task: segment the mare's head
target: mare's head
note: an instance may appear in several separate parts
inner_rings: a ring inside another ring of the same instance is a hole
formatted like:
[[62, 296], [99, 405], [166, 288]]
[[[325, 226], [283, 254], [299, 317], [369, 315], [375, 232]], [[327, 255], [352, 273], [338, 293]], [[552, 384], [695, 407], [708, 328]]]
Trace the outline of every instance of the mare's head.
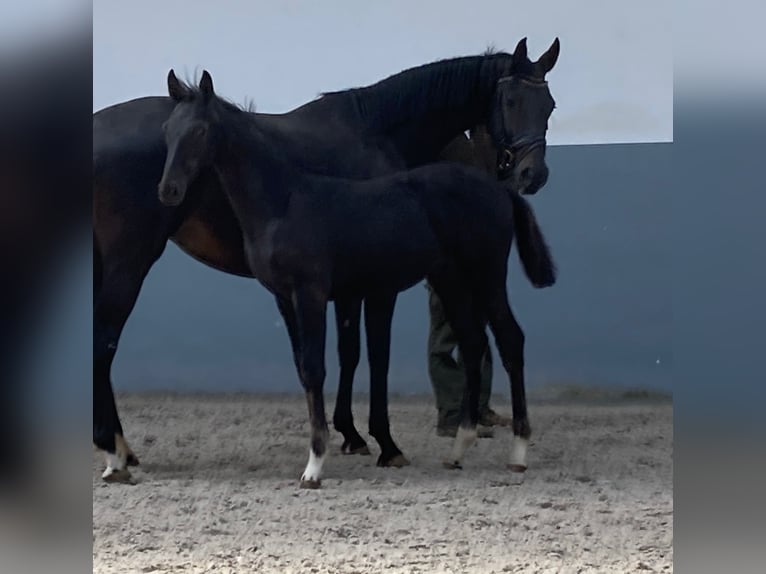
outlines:
[[546, 136], [549, 118], [555, 106], [545, 76], [555, 66], [560, 48], [558, 37], [546, 52], [535, 63], [529, 60], [527, 54], [526, 37], [518, 43], [512, 57], [510, 69], [497, 81], [489, 115], [488, 128], [497, 149], [498, 175], [500, 179], [508, 181], [515, 191], [526, 194], [534, 194], [547, 182], [548, 170], [545, 162]]
[[214, 93], [212, 79], [208, 72], [204, 71], [196, 89], [179, 81], [171, 69], [168, 75], [168, 93], [177, 104], [163, 127], [167, 149], [166, 160], [162, 177], [158, 187], [158, 197], [165, 206], [179, 206], [184, 200], [189, 187], [200, 175], [202, 171], [212, 166], [221, 142], [220, 124], [216, 121], [222, 102]]

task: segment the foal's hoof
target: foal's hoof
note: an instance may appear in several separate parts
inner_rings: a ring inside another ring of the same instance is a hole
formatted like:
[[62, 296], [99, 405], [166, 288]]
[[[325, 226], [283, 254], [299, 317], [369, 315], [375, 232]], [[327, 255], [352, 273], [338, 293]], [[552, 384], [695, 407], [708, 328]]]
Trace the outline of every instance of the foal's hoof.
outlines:
[[313, 490], [320, 489], [321, 485], [321, 480], [307, 479], [301, 479], [300, 484], [300, 488], [305, 489], [309, 489]]
[[515, 464], [509, 464], [508, 468], [511, 472], [510, 477], [511, 483], [515, 485], [519, 485], [523, 483], [525, 478], [525, 474], [527, 467], [523, 465]]
[[462, 465], [459, 461], [455, 460], [455, 461], [446, 460], [442, 462], [442, 466], [447, 469], [452, 470], [461, 470], [463, 469]]
[[132, 478], [130, 471], [126, 469], [119, 470], [111, 468], [107, 468], [102, 475], [102, 479], [106, 482], [110, 483], [114, 483], [135, 484]]
[[377, 462], [377, 466], [382, 467], [390, 467], [399, 468], [410, 465], [409, 460], [402, 454], [400, 453], [388, 459], [384, 459], [383, 455], [380, 456]]
[[366, 443], [364, 442], [354, 445], [349, 441], [345, 441], [341, 448], [341, 453], [348, 455], [370, 455], [371, 453]]
[[127, 456], [126, 462], [127, 466], [139, 466], [140, 464], [138, 457], [133, 453], [129, 452]]

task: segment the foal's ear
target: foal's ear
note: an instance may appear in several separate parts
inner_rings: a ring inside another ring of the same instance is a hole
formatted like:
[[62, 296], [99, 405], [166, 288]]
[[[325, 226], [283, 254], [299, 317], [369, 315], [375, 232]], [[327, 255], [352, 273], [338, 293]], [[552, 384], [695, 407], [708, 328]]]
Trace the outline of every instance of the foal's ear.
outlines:
[[514, 62], [523, 61], [527, 59], [527, 37], [523, 37], [518, 43], [512, 55]]
[[178, 79], [175, 74], [173, 69], [170, 69], [167, 78], [168, 93], [171, 98], [176, 101], [180, 101], [188, 95], [188, 91]]
[[214, 91], [212, 78], [207, 70], [204, 70], [200, 80], [199, 86], [200, 92], [206, 102], [214, 95]]
[[560, 43], [558, 37], [557, 37], [549, 48], [539, 59], [536, 64], [543, 76], [549, 72], [554, 66], [559, 56], [560, 50]]

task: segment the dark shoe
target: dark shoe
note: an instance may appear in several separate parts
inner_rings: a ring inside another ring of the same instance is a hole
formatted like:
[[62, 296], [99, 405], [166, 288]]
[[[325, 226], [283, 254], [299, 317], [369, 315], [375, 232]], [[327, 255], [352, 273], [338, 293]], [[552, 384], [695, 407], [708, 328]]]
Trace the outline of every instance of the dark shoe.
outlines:
[[[437, 425], [437, 436], [444, 437], [456, 437], [458, 426], [457, 424], [453, 425]], [[494, 438], [494, 431], [491, 427], [485, 426], [480, 424], [477, 428], [477, 438]]]
[[502, 427], [509, 427], [512, 423], [512, 418], [501, 415], [497, 413], [493, 410], [488, 408], [487, 410], [480, 413], [479, 420], [479, 425], [483, 425], [489, 427], [497, 426]]

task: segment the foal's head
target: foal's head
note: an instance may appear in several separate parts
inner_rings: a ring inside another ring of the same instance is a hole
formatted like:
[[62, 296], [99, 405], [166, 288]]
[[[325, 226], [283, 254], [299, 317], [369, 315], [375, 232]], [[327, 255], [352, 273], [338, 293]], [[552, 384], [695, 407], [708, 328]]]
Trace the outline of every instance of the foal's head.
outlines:
[[512, 57], [511, 67], [507, 74], [500, 78], [497, 82], [488, 121], [488, 129], [498, 149], [498, 174], [501, 179], [508, 180], [515, 191], [526, 194], [536, 193], [547, 181], [548, 171], [545, 161], [546, 135], [549, 117], [556, 106], [544, 77], [555, 66], [560, 48], [558, 37], [546, 52], [534, 63], [527, 58], [526, 37], [518, 43]]
[[231, 105], [223, 102], [215, 95], [211, 76], [207, 71], [203, 72], [198, 88], [192, 88], [179, 81], [171, 69], [168, 75], [168, 91], [170, 96], [177, 104], [163, 127], [167, 149], [167, 154], [163, 175], [158, 187], [158, 197], [165, 206], [177, 206], [183, 202], [189, 187], [197, 178], [201, 171], [212, 166], [220, 143], [220, 125], [216, 121], [221, 105]]

